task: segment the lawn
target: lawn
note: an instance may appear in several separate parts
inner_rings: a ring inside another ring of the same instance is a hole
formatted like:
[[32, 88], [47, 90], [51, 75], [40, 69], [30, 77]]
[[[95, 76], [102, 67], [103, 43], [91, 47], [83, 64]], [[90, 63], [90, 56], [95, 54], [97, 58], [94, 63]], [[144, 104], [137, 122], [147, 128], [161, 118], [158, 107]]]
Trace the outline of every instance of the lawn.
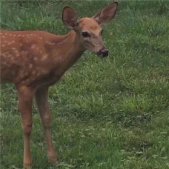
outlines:
[[[56, 167], [49, 164], [47, 160], [46, 149], [43, 139], [43, 134], [40, 119], [35, 106], [34, 111], [34, 123], [32, 137], [33, 169], [169, 169], [169, 18], [169, 1], [160, 0], [150, 1], [119, 1], [119, 10], [116, 18], [112, 23], [105, 27], [104, 36], [106, 45], [110, 52], [109, 58], [101, 59], [87, 51], [76, 64], [66, 73], [61, 81], [50, 89], [50, 101], [53, 117], [53, 139], [59, 155], [60, 165]], [[2, 29], [16, 30], [44, 30], [58, 34], [65, 34], [68, 30], [64, 26], [61, 20], [61, 11], [64, 6], [69, 5], [73, 7], [79, 11], [80, 16], [92, 16], [111, 1], [107, 0], [70, 1], [66, 0], [62, 1], [51, 0], [47, 1], [1, 1], [0, 21]], [[18, 100], [14, 85], [6, 84], [1, 85], [0, 106], [0, 147], [1, 151], [0, 158], [0, 163], [1, 169], [22, 169], [23, 146], [22, 131], [20, 117], [17, 106]]]

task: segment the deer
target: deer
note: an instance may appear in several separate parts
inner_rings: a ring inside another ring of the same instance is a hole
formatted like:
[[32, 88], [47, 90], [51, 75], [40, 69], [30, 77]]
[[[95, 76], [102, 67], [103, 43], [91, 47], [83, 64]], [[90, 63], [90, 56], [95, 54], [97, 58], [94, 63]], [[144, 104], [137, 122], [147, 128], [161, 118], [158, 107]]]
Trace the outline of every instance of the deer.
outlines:
[[52, 141], [52, 135], [51, 128], [52, 118], [48, 98], [48, 88], [58, 82], [63, 75], [80, 57], [86, 50], [90, 51], [103, 58], [108, 56], [108, 50], [105, 46], [102, 37], [103, 29], [104, 25], [110, 22], [115, 17], [118, 6], [118, 2], [113, 2], [101, 10], [94, 17], [89, 17], [79, 18], [76, 10], [68, 6], [64, 7], [62, 13], [62, 22], [71, 30], [65, 35], [57, 35], [43, 31], [10, 31], [4, 30], [0, 32], [1, 43], [0, 60], [0, 79], [1, 83], [13, 83], [16, 88], [18, 96], [18, 106], [21, 116], [21, 120], [23, 131], [23, 141], [24, 145], [23, 156], [23, 169], [32, 169], [31, 138], [31, 134], [33, 122], [32, 121], [32, 113], [33, 99], [35, 98], [44, 130], [45, 139], [47, 144], [47, 154], [49, 162], [53, 164], [58, 164], [59, 162], [57, 153], [56, 153], [54, 145]]

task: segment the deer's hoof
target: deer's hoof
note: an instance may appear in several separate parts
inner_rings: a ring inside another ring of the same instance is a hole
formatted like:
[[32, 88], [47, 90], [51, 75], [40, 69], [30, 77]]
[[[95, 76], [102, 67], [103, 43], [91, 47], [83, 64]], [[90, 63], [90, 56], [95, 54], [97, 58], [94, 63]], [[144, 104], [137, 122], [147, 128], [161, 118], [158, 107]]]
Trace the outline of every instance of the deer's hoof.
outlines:
[[26, 164], [24, 164], [24, 169], [32, 169], [32, 165]]
[[48, 154], [48, 159], [49, 163], [53, 164], [54, 165], [58, 165], [59, 163], [59, 161], [56, 153], [51, 153], [53, 154]]

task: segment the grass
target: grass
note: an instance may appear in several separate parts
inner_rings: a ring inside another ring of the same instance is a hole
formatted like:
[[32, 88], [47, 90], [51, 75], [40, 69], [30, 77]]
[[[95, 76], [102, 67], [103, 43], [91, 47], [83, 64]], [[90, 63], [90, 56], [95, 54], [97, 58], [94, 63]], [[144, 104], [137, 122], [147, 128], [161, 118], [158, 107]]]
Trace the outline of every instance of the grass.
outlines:
[[[119, 10], [118, 15], [112, 24], [109, 25], [105, 28], [104, 37], [107, 47], [110, 51], [110, 57], [106, 59], [101, 59], [88, 52], [83, 55], [79, 62], [72, 67], [65, 75], [62, 81], [50, 89], [50, 102], [53, 113], [53, 135], [54, 143], [57, 148], [61, 163], [58, 167], [48, 165], [40, 120], [36, 108], [34, 108], [34, 124], [32, 136], [33, 168], [38, 169], [144, 169], [169, 169], [169, 24], [168, 20], [169, 16], [169, 1], [157, 0], [155, 1], [120, 1]], [[2, 2], [1, 17], [1, 28], [13, 30], [46, 30], [54, 33], [63, 34], [67, 32], [62, 23], [60, 18], [62, 6], [70, 5], [78, 10], [81, 16], [92, 16], [110, 1], [90, 1], [77, 2], [69, 1], [49, 1], [45, 2], [35, 1]], [[17, 96], [14, 86], [7, 84], [1, 85], [1, 128], [1, 169], [17, 169], [22, 168], [22, 164], [23, 144], [20, 117], [17, 107]]]

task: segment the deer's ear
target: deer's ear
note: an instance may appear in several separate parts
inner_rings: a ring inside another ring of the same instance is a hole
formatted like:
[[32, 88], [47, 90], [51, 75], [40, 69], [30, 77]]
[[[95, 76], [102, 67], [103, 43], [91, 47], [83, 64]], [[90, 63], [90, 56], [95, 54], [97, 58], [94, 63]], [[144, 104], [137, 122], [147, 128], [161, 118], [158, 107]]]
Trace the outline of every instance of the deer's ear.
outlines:
[[99, 24], [104, 24], [109, 22], [115, 17], [117, 9], [118, 4], [119, 3], [115, 2], [109, 5], [103, 9], [97, 14], [93, 17]]
[[78, 17], [76, 11], [73, 9], [67, 6], [63, 8], [62, 16], [62, 20], [64, 24], [68, 27], [72, 29], [77, 25], [77, 21]]

